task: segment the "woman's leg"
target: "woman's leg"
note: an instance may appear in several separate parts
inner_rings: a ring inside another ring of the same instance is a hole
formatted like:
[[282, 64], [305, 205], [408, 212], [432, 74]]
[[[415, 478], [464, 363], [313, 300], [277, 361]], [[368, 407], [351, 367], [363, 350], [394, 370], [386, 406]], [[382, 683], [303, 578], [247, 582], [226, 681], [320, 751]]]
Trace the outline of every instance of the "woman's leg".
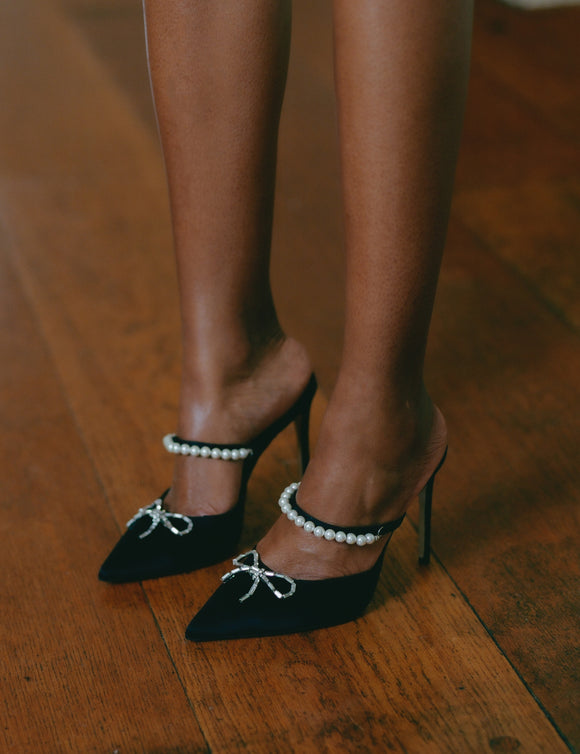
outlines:
[[[339, 117], [347, 255], [347, 301], [344, 349], [337, 383], [328, 406], [314, 456], [298, 493], [298, 503], [310, 514], [325, 521], [350, 525], [384, 522], [399, 516], [427, 481], [441, 459], [446, 443], [445, 420], [430, 400], [423, 383], [423, 360], [447, 224], [464, 103], [469, 59], [472, 8], [469, 0], [420, 0], [334, 0], [335, 64]], [[258, 547], [265, 563], [289, 576], [317, 578], [365, 570], [376, 560], [381, 543], [359, 549], [318, 540], [281, 518]]]
[[[269, 263], [278, 124], [286, 77], [290, 32], [290, 0], [144, 0], [150, 71], [168, 179], [179, 280], [183, 338], [183, 367], [177, 432], [180, 436], [212, 443], [243, 443], [253, 438], [292, 404], [308, 380], [311, 369], [302, 347], [282, 334], [272, 300], [269, 279]], [[234, 505], [239, 493], [240, 465], [178, 457], [168, 505], [172, 510], [195, 515], [221, 512]]]

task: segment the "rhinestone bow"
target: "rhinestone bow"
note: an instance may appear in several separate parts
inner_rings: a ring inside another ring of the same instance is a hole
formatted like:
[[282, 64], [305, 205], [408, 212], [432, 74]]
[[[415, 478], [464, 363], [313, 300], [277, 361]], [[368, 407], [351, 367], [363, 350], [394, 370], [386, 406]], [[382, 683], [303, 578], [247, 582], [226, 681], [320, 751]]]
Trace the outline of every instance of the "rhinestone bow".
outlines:
[[[163, 508], [161, 497], [148, 506], [141, 508], [133, 518], [125, 525], [129, 527], [136, 521], [145, 516], [150, 516], [151, 520], [151, 524], [147, 530], [138, 536], [141, 540], [151, 534], [156, 528], [160, 524], [166, 527], [173, 534], [177, 536], [182, 536], [188, 534], [193, 528], [193, 523], [189, 517], [178, 513], [167, 511]], [[185, 528], [181, 529], [173, 525], [172, 520], [185, 522]]]
[[[286, 575], [274, 572], [259, 565], [259, 556], [256, 550], [251, 550], [233, 559], [233, 564], [238, 567], [222, 576], [222, 581], [225, 581], [241, 573], [248, 573], [254, 581], [246, 594], [239, 598], [240, 603], [253, 596], [261, 580], [268, 587], [278, 599], [285, 599], [292, 596], [296, 590], [296, 585], [295, 581]], [[274, 585], [270, 579], [274, 579], [282, 581], [289, 587], [287, 591], [282, 592]], [[247, 563], [243, 560], [249, 556], [252, 556], [252, 563]]]

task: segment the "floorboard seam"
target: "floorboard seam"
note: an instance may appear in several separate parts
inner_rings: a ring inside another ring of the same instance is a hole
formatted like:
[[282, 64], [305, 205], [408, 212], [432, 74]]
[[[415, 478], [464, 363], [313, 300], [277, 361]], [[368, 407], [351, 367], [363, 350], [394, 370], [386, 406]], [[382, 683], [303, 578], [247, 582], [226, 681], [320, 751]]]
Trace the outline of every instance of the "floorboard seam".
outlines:
[[546, 116], [542, 110], [537, 107], [533, 100], [528, 99], [526, 95], [512, 85], [504, 80], [488, 68], [486, 68], [477, 61], [473, 61], [472, 68], [475, 69], [496, 87], [505, 93], [510, 101], [520, 106], [531, 115], [532, 115], [537, 122], [549, 128], [560, 139], [565, 141], [572, 146], [577, 146], [577, 141], [573, 134], [559, 128], [555, 122]]
[[211, 754], [212, 750], [206, 736], [206, 732], [196, 712], [195, 706], [187, 691], [187, 688], [182, 678], [170, 649], [166, 641], [160, 624], [157, 618], [155, 611], [151, 602], [145, 585], [142, 582], [141, 585], [145, 598], [150, 609], [161, 639], [166, 651], [169, 660], [173, 668], [180, 685], [181, 685], [184, 695], [206, 744], [206, 754]]
[[[505, 652], [492, 632], [488, 627], [457, 582], [433, 550], [431, 556], [442, 569], [461, 596], [465, 603], [491, 640], [501, 655], [506, 661], [524, 687], [563, 742], [568, 748], [572, 754], [576, 754], [576, 750], [566, 736], [560, 729], [549, 711], [535, 693], [531, 687]], [[419, 530], [411, 520], [412, 525], [417, 532]]]
[[14, 273], [15, 278], [19, 281], [23, 297], [28, 306], [37, 329], [45, 348], [48, 359], [52, 365], [54, 374], [73, 424], [77, 431], [79, 438], [88, 458], [90, 466], [95, 476], [96, 481], [102, 492], [105, 504], [118, 531], [121, 531], [108, 497], [102, 478], [88, 444], [81, 424], [70, 400], [66, 385], [58, 365], [58, 360], [44, 327], [40, 313], [36, 305], [34, 296], [31, 292], [26, 271], [26, 265], [21, 262], [16, 251], [16, 244], [4, 221], [0, 220], [3, 232], [7, 238], [6, 258]]
[[[0, 221], [3, 235], [6, 241], [4, 252], [6, 262], [12, 269], [15, 279], [19, 282], [23, 298], [28, 306], [45, 349], [47, 358], [51, 364], [55, 378], [72, 422], [75, 427], [91, 468], [95, 476], [96, 481], [102, 492], [105, 504], [118, 530], [119, 526], [110, 503], [103, 481], [87, 442], [85, 434], [70, 400], [66, 386], [59, 369], [57, 360], [49, 339], [42, 325], [42, 320], [30, 292], [26, 276], [26, 272], [22, 273], [21, 264], [18, 260], [18, 255], [15, 251], [15, 243], [4, 222]], [[205, 754], [211, 754], [211, 750], [204, 731], [198, 718], [196, 712], [166, 641], [145, 587], [141, 584], [145, 601], [150, 611], [169, 660], [174, 670], [185, 697], [206, 744]]]
[[546, 297], [532, 280], [513, 263], [507, 260], [498, 253], [491, 244], [480, 236], [479, 233], [466, 222], [456, 210], [453, 214], [453, 222], [458, 224], [462, 229], [472, 237], [484, 253], [491, 257], [516, 279], [534, 299], [569, 331], [576, 336], [580, 336], [580, 328], [571, 320], [565, 315], [564, 311], [554, 304], [550, 299]]

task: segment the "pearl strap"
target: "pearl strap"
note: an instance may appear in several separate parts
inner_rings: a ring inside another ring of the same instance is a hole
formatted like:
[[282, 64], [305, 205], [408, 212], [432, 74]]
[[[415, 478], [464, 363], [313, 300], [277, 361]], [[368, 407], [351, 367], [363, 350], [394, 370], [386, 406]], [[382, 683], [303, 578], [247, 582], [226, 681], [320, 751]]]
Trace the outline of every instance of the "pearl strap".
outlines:
[[[253, 595], [261, 581], [269, 587], [269, 588], [278, 599], [285, 599], [290, 597], [296, 592], [296, 584], [294, 580], [286, 575], [274, 572], [264, 567], [260, 563], [259, 554], [255, 549], [237, 556], [233, 560], [233, 564], [238, 567], [223, 575], [220, 580], [225, 581], [241, 573], [247, 573], [252, 577], [253, 582], [249, 590], [246, 594], [239, 598], [240, 603], [244, 601]], [[285, 592], [281, 592], [272, 582], [271, 579], [282, 581], [289, 587]], [[252, 559], [251, 563], [245, 562], [250, 556]]]
[[278, 502], [282, 512], [297, 526], [319, 538], [323, 538], [328, 541], [334, 541], [345, 544], [362, 546], [379, 541], [385, 534], [393, 531], [398, 528], [404, 519], [404, 515], [394, 521], [374, 526], [339, 528], [314, 518], [301, 509], [296, 502], [295, 497], [300, 483], [291, 483], [282, 493]]
[[233, 461], [244, 460], [253, 453], [253, 449], [235, 445], [209, 445], [183, 439], [174, 434], [167, 434], [163, 439], [164, 446], [168, 452], [181, 455], [223, 460]]

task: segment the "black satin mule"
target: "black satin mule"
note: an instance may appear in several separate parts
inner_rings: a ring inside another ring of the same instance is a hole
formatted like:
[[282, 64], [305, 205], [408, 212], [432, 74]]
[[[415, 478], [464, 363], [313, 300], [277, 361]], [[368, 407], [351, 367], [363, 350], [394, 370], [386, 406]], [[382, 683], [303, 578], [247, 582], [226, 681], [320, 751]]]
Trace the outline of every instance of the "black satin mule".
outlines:
[[291, 423], [295, 422], [302, 470], [309, 461], [309, 444], [308, 437], [310, 409], [317, 387], [313, 374], [302, 394], [288, 411], [247, 445], [209, 444], [183, 439], [174, 435], [167, 435], [163, 442], [168, 451], [211, 461], [234, 462], [242, 463], [242, 477], [238, 499], [233, 508], [221, 514], [204, 516], [189, 516], [169, 511], [163, 506], [168, 489], [151, 504], [143, 508], [128, 522], [126, 531], [103, 563], [99, 572], [99, 580], [114, 583], [138, 581], [189, 572], [223, 561], [234, 552], [242, 531], [245, 498], [249, 478], [260, 456], [277, 435]]
[[[298, 484], [294, 483], [285, 489], [278, 501], [282, 512], [298, 526], [314, 536], [343, 545], [364, 546], [385, 539], [385, 544], [376, 562], [369, 570], [342, 577], [318, 580], [295, 579], [272, 570], [262, 561], [256, 549], [234, 558], [234, 569], [222, 577], [222, 584], [192, 620], [186, 631], [186, 638], [193, 641], [206, 641], [279, 635], [308, 631], [349, 622], [361, 616], [371, 600], [380, 575], [384, 554], [393, 532], [402, 524], [405, 516], [383, 524], [360, 527], [342, 527], [329, 524], [314, 518], [300, 508], [295, 501]], [[430, 525], [434, 479], [445, 459], [445, 455], [420, 494], [419, 561], [424, 564], [428, 563], [430, 552]]]

